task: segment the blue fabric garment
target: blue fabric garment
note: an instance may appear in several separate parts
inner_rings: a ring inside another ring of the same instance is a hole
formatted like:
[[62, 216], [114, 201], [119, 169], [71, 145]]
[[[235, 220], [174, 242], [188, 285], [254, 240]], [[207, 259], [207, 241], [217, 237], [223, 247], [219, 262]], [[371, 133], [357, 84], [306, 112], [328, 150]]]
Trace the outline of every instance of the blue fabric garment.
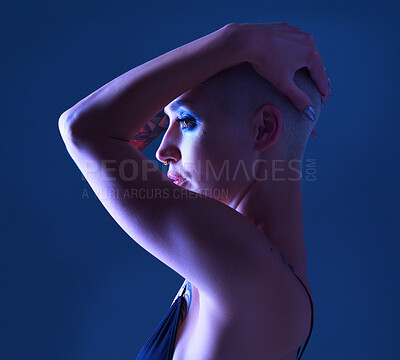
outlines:
[[183, 300], [183, 293], [175, 300], [162, 320], [152, 335], [140, 351], [136, 359], [137, 360], [171, 360], [173, 356], [174, 347], [181, 304]]
[[[170, 307], [168, 311], [158, 326], [155, 331], [142, 348], [137, 356], [136, 360], [171, 360], [173, 356], [174, 346], [180, 309], [183, 299], [184, 290]], [[314, 318], [314, 311], [312, 299], [307, 289], [299, 277], [295, 273], [293, 267], [287, 263], [282, 253], [280, 252], [282, 259], [301, 283], [305, 289], [309, 297], [311, 304], [312, 314], [310, 331], [307, 339], [303, 346], [302, 352], [300, 346], [297, 352], [297, 360], [300, 360], [310, 338], [313, 326]]]

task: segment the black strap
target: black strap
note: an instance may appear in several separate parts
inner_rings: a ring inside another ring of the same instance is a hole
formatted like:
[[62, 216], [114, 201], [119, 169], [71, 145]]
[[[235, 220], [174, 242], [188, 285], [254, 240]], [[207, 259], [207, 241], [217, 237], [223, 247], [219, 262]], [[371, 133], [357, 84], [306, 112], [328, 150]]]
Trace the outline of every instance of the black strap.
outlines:
[[314, 321], [314, 308], [312, 299], [306, 287], [299, 277], [293, 272], [293, 273], [301, 283], [305, 289], [307, 293], [311, 303], [311, 325], [309, 334], [307, 339], [305, 343], [301, 352], [300, 357], [299, 356], [301, 345], [299, 348], [297, 352], [297, 360], [300, 360], [303, 354], [308, 342], [312, 332]]

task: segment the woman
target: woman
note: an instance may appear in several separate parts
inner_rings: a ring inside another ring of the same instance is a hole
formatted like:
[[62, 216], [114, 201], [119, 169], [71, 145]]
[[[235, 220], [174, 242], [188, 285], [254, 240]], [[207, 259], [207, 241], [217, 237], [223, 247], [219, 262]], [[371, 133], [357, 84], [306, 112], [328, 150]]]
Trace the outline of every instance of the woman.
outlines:
[[[312, 328], [314, 315], [310, 287], [307, 281], [306, 256], [302, 230], [301, 163], [308, 137], [315, 127], [321, 108], [330, 95], [329, 81], [312, 37], [287, 23], [257, 24], [230, 23], [214, 32], [155, 58], [121, 75], [79, 102], [60, 116], [59, 128], [69, 153], [84, 175], [106, 209], [133, 240], [182, 276], [185, 281], [164, 318], [139, 354], [137, 359], [250, 359], [296, 359], [302, 345], [307, 344]], [[147, 144], [165, 131], [156, 155], [161, 162], [169, 165], [168, 177], [175, 179], [173, 183], [141, 152]]]

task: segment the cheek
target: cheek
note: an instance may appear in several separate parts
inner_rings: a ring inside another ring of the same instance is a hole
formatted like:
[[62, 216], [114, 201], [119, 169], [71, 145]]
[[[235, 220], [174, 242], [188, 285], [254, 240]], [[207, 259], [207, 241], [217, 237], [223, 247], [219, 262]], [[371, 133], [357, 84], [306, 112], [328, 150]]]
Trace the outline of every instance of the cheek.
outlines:
[[191, 175], [193, 180], [196, 179], [199, 183], [208, 184], [224, 183], [233, 178], [236, 168], [239, 167], [239, 175], [242, 176], [243, 170], [238, 161], [243, 158], [242, 150], [240, 146], [240, 141], [225, 129], [220, 129], [217, 131], [207, 131], [195, 139], [189, 139], [182, 147], [182, 160], [185, 168]]
[[216, 158], [220, 151], [219, 146], [221, 145], [215, 146], [213, 143], [206, 139], [197, 139], [195, 142], [189, 141], [181, 147], [182, 165], [185, 171], [190, 176], [191, 180], [201, 186], [209, 182], [210, 178], [213, 178], [214, 176], [207, 175], [207, 166], [210, 174], [210, 167], [213, 167], [214, 162], [219, 159]]
[[252, 159], [248, 147], [244, 147], [239, 144], [232, 142], [231, 143], [227, 142], [221, 146], [216, 147], [214, 152], [209, 155], [211, 162], [216, 174], [222, 174], [219, 178], [212, 175], [213, 179], [221, 184], [226, 184], [226, 186], [245, 184], [252, 179]]
[[203, 166], [202, 164], [204, 163], [207, 155], [204, 148], [199, 141], [188, 140], [186, 143], [182, 144], [181, 150], [182, 162], [182, 166], [187, 173], [193, 179], [199, 179]]

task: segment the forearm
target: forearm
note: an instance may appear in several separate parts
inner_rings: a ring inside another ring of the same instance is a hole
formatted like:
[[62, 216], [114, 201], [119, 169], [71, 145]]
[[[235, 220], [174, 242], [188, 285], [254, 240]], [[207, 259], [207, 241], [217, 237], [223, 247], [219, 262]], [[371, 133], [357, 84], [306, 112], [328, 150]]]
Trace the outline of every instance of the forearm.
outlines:
[[138, 131], [137, 131], [129, 141], [133, 145], [139, 150], [141, 151], [156, 138], [167, 130], [167, 122], [168, 116], [162, 111], [161, 111], [152, 118]]
[[244, 61], [239, 53], [240, 46], [235, 43], [235, 27], [228, 25], [214, 32], [168, 52], [141, 65], [129, 71], [114, 79], [79, 102], [67, 112], [73, 116], [68, 117], [68, 125], [73, 133], [83, 136], [90, 136], [96, 133], [130, 141], [145, 124], [175, 98], [222, 70], [240, 62]]

